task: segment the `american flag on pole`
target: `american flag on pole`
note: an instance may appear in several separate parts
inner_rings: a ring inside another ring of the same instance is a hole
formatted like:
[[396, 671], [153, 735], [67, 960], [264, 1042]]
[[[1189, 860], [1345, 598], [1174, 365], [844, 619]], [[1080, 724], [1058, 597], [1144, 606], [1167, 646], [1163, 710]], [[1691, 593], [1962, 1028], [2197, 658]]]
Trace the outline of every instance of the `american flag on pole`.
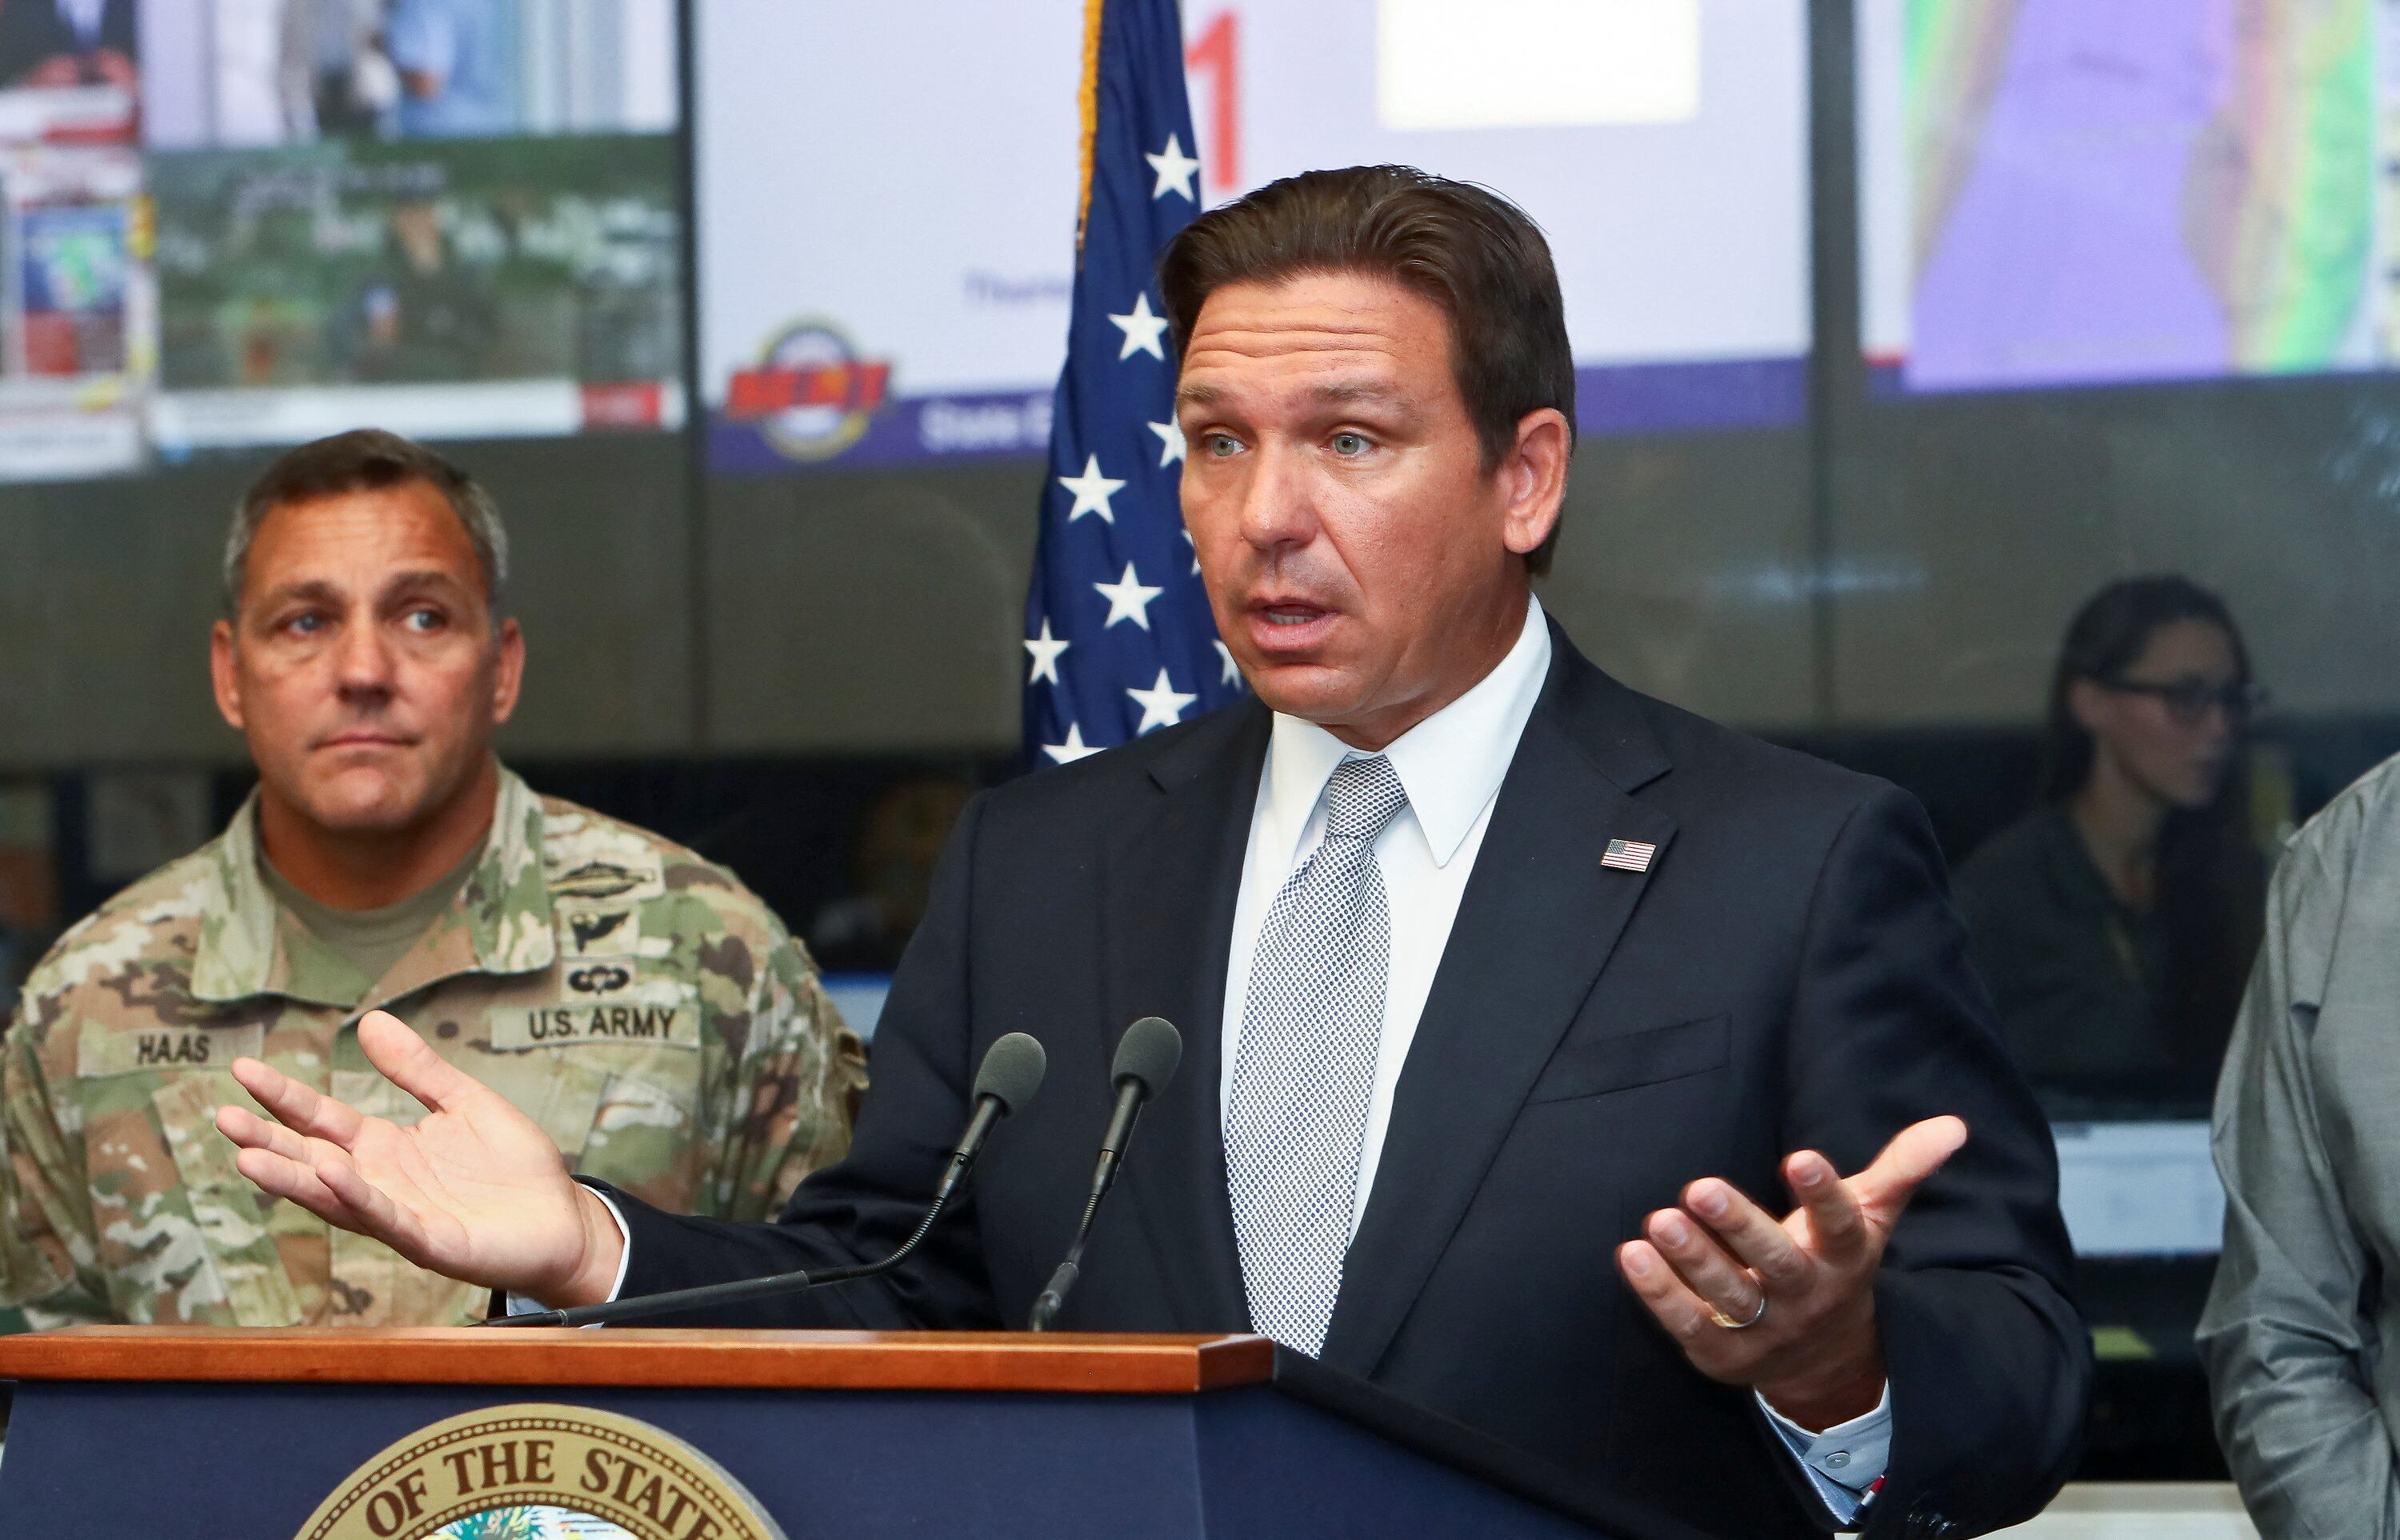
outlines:
[[1245, 688], [1212, 622], [1177, 496], [1185, 447], [1172, 413], [1175, 364], [1153, 269], [1160, 248], [1199, 211], [1202, 189], [1184, 79], [1183, 48], [1175, 0], [1087, 0], [1083, 103], [1084, 185], [1068, 355], [1057, 387], [1036, 560], [1026, 610], [1026, 752], [1035, 764], [1066, 763], [1230, 702]]

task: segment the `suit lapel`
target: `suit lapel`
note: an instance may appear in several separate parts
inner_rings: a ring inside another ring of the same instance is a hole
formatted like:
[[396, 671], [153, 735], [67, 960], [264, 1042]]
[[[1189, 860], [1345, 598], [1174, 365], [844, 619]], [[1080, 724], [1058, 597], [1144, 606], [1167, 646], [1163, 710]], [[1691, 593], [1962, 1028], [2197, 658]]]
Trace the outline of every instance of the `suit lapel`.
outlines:
[[1227, 1194], [1219, 1104], [1223, 998], [1232, 922], [1272, 717], [1253, 701], [1223, 713], [1148, 767], [1156, 796], [1149, 816], [1131, 818], [1106, 849], [1102, 917], [1109, 1018], [1100, 1049], [1106, 1068], [1123, 1028], [1142, 1015], [1163, 1015], [1181, 1031], [1184, 1056], [1174, 1081], [1144, 1112], [1122, 1178], [1151, 1241], [1175, 1317], [1188, 1330], [1238, 1329], [1248, 1321]]
[[1631, 694], [1588, 664], [1553, 627], [1553, 668], [1504, 781], [1400, 1078], [1370, 1198], [1349, 1255], [1324, 1353], [1325, 1362], [1363, 1376], [1372, 1373], [1458, 1225], [1532, 1087], [1588, 995], [1650, 878], [1601, 865], [1610, 838], [1647, 841], [1664, 852], [1676, 829], [1671, 818], [1629, 794], [1669, 768]]

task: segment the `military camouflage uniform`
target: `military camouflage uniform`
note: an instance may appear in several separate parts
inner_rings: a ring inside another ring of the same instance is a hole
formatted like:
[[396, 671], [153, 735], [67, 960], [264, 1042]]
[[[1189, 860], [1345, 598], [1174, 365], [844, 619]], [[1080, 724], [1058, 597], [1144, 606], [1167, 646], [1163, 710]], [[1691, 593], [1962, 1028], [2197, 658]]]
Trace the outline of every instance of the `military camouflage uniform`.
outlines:
[[811, 961], [768, 909], [724, 870], [651, 835], [531, 790], [504, 771], [492, 837], [457, 901], [361, 1000], [355, 973], [270, 896], [258, 869], [253, 801], [212, 844], [135, 884], [64, 935], [34, 973], [5, 1043], [0, 1303], [23, 1303], [35, 1326], [109, 1321], [262, 1326], [450, 1324], [481, 1317], [489, 1298], [256, 1192], [234, 1168], [235, 1147], [211, 1125], [216, 1105], [250, 1102], [226, 1068], [244, 1053], [370, 1112], [410, 1124], [423, 1110], [372, 1070], [353, 1027], [368, 1008], [390, 1008], [443, 1055], [534, 1116], [573, 1165], [666, 1207], [732, 1219], [770, 1216], [802, 1175], [841, 1154], [865, 1079], [863, 1053], [820, 987]]

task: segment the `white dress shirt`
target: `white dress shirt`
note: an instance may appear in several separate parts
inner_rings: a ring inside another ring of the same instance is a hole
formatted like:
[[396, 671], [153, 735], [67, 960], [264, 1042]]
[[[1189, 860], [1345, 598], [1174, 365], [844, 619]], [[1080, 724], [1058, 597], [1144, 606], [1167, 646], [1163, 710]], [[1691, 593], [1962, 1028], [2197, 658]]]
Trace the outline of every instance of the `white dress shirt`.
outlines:
[[[1408, 805], [1386, 824], [1374, 845], [1389, 908], [1391, 950], [1383, 1024], [1355, 1194], [1353, 1233], [1375, 1179], [1397, 1084], [1502, 783], [1548, 674], [1552, 649], [1541, 606], [1531, 600], [1520, 636], [1499, 664], [1474, 687], [1384, 749], [1408, 797]], [[1366, 756], [1316, 725], [1277, 713], [1259, 787], [1232, 930], [1223, 1011], [1220, 1122], [1230, 1101], [1253, 960], [1261, 928], [1277, 893], [1321, 842], [1326, 820], [1324, 795], [1334, 770], [1347, 758]]]
[[[1374, 1184], [1397, 1085], [1504, 779], [1549, 671], [1552, 648], [1543, 607], [1529, 597], [1525, 621], [1512, 648], [1485, 678], [1384, 749], [1409, 797], [1408, 805], [1385, 825], [1374, 845], [1389, 906], [1391, 958], [1379, 1049], [1354, 1199], [1353, 1233]], [[1363, 756], [1315, 724], [1276, 714], [1256, 798], [1232, 932], [1224, 1000], [1219, 1096], [1220, 1122], [1230, 1098], [1257, 939], [1276, 893], [1322, 841], [1325, 792], [1333, 772], [1346, 758]], [[1861, 1495], [1882, 1473], [1888, 1461], [1890, 1421], [1888, 1391], [1874, 1412], [1815, 1435], [1758, 1403], [1838, 1523], [1854, 1523], [1862, 1508]], [[511, 1314], [539, 1307], [511, 1296]], [[1595, 1288], [1623, 1287], [1616, 1278], [1593, 1279]], [[622, 1261], [610, 1298], [622, 1289]]]
[[[1542, 606], [1529, 597], [1525, 621], [1512, 648], [1482, 680], [1384, 748], [1410, 800], [1384, 827], [1374, 845], [1389, 907], [1391, 954], [1378, 1055], [1354, 1197], [1353, 1233], [1365, 1211], [1386, 1136], [1395, 1091], [1505, 777], [1550, 669], [1552, 647]], [[1256, 798], [1232, 932], [1224, 998], [1219, 1095], [1220, 1124], [1230, 1101], [1256, 946], [1275, 896], [1323, 840], [1326, 787], [1343, 761], [1366, 756], [1313, 723], [1276, 714]], [[1889, 1463], [1889, 1389], [1875, 1411], [1821, 1433], [1808, 1433], [1759, 1400], [1780, 1438], [1838, 1522], [1853, 1523], [1863, 1506], [1861, 1497]]]

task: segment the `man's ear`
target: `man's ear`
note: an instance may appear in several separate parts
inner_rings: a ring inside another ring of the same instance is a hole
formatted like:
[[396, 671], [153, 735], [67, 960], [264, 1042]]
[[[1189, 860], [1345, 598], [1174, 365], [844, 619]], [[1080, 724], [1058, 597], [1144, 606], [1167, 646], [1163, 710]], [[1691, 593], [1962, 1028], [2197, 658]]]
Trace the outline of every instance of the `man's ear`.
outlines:
[[223, 719], [237, 731], [244, 731], [245, 726], [238, 682], [237, 643], [232, 622], [221, 619], [211, 628], [210, 670], [214, 702]]
[[512, 715], [520, 695], [525, 658], [525, 647], [519, 623], [512, 618], [506, 618], [498, 622], [494, 694], [493, 723], [495, 727], [505, 724]]
[[1572, 449], [1572, 436], [1565, 416], [1554, 408], [1545, 408], [1527, 414], [1518, 425], [1515, 443], [1498, 470], [1505, 497], [1503, 539], [1510, 552], [1528, 556], [1548, 538], [1559, 519]]

